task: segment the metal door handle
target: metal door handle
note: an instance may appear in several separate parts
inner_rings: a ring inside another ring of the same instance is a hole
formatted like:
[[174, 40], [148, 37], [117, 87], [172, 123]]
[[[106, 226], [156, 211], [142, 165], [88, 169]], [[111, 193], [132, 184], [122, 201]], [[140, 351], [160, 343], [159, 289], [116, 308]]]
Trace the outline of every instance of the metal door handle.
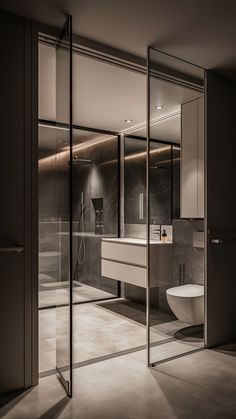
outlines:
[[214, 244], [218, 244], [216, 245], [221, 244], [223, 243], [223, 239], [217, 238], [215, 239], [211, 239], [211, 243]]
[[0, 247], [0, 253], [19, 253], [24, 252], [24, 247], [20, 246], [13, 246], [11, 247]]
[[211, 243], [214, 244], [223, 244], [225, 242], [236, 242], [236, 238], [232, 238], [228, 237], [230, 238], [223, 238], [225, 239], [221, 238], [211, 239]]

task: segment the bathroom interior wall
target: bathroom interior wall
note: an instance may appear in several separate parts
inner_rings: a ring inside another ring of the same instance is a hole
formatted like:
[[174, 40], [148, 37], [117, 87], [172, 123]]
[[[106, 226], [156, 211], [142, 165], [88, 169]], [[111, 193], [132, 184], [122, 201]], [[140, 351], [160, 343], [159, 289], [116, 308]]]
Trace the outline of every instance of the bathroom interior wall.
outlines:
[[196, 248], [193, 242], [194, 232], [204, 232], [204, 220], [185, 220], [177, 219], [173, 221], [173, 242], [172, 246], [173, 250], [172, 263], [172, 282], [163, 287], [159, 288], [159, 307], [164, 310], [169, 310], [169, 306], [166, 299], [166, 291], [168, 288], [180, 285], [193, 283], [195, 284], [204, 285], [204, 248]]
[[[125, 224], [146, 224], [146, 207], [145, 203], [146, 185], [146, 141], [140, 139], [136, 139], [125, 137], [125, 153], [124, 176], [124, 220]], [[157, 153], [151, 154], [150, 169], [150, 186], [151, 196], [150, 202], [151, 224], [171, 224], [172, 198], [171, 194], [172, 182], [171, 151], [171, 147], [156, 143], [151, 141], [151, 149]], [[144, 195], [143, 216], [141, 219], [139, 212], [139, 197], [140, 193]]]
[[[175, 154], [173, 153], [175, 160], [171, 161], [171, 147], [160, 143], [151, 142], [151, 148], [153, 152], [150, 156], [150, 206], [151, 236], [155, 239], [155, 231], [161, 224], [166, 230], [169, 240], [172, 240], [172, 211], [175, 215], [179, 215], [179, 174], [180, 166], [179, 155], [180, 151], [176, 148]], [[124, 175], [124, 229], [126, 237], [146, 238], [147, 231], [146, 222], [146, 207], [145, 203], [146, 181], [146, 141], [125, 137], [125, 152]], [[125, 297], [145, 305], [146, 299], [146, 289], [129, 284], [125, 284]], [[161, 288], [152, 289], [151, 298], [151, 304], [161, 308], [162, 298]], [[143, 220], [139, 216], [139, 193], [144, 193], [144, 207]]]
[[[185, 283], [204, 284], [204, 250], [195, 248], [193, 244], [193, 233], [196, 231], [203, 231], [204, 227], [204, 220], [180, 220], [180, 146], [173, 146], [172, 153], [172, 169], [170, 150], [164, 150], [159, 154], [150, 154], [151, 158], [150, 166], [151, 216], [151, 233], [161, 224], [166, 228], [168, 237], [172, 242], [173, 253], [172, 256], [172, 281], [164, 286], [152, 290], [151, 297], [151, 304], [159, 307], [159, 309], [170, 312], [169, 306], [166, 299], [166, 289]], [[145, 152], [146, 145], [143, 141], [126, 138], [126, 156], [124, 168], [125, 178], [125, 195], [124, 199], [125, 205], [125, 233], [126, 237], [146, 238], [145, 212], [144, 219], [140, 221], [138, 212], [139, 208], [138, 203], [139, 193], [145, 193], [146, 169], [146, 164], [145, 155], [141, 156], [137, 159], [126, 159], [134, 141], [135, 153], [140, 153]], [[145, 304], [146, 294], [146, 290], [129, 284], [125, 284], [125, 296], [130, 299], [140, 303]], [[158, 165], [162, 160], [167, 168], [163, 169], [160, 163], [158, 171]]]
[[[74, 230], [83, 234], [79, 221], [81, 212], [82, 196], [82, 192], [85, 206], [84, 215], [84, 220], [85, 260], [81, 265], [77, 263], [78, 252], [78, 248], [81, 238], [73, 239], [73, 248], [75, 277], [78, 281], [116, 295], [117, 293], [117, 281], [101, 277], [101, 236], [111, 236], [115, 237], [118, 235], [119, 209], [119, 168], [118, 151], [119, 153], [118, 136], [108, 138], [91, 146], [83, 148], [73, 152], [80, 159], [91, 160], [91, 164], [74, 162], [73, 167], [73, 214]], [[101, 222], [100, 231], [96, 233], [96, 222], [95, 215], [96, 205], [102, 206], [103, 216]]]

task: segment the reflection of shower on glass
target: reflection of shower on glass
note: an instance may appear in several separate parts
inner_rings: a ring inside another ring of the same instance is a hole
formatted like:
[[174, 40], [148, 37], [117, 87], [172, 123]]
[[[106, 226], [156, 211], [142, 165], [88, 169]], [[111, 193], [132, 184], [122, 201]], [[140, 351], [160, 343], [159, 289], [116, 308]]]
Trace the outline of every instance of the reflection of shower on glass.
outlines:
[[84, 215], [86, 207], [86, 205], [84, 202], [84, 195], [82, 191], [81, 196], [81, 206], [79, 215], [78, 226], [78, 251], [77, 260], [79, 265], [83, 265], [86, 256], [85, 241], [84, 232], [85, 234], [84, 223]]
[[77, 157], [79, 156], [75, 155], [73, 157], [73, 163], [76, 163], [84, 165], [89, 165], [93, 164], [93, 161], [90, 159], [82, 159]]

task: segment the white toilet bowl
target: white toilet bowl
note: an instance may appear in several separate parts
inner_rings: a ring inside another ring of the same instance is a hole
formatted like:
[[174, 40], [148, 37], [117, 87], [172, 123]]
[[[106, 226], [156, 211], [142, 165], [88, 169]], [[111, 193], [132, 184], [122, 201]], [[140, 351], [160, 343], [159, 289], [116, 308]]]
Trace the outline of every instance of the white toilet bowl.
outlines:
[[199, 325], [204, 323], [204, 287], [200, 285], [192, 284], [187, 284], [167, 289], [166, 294], [168, 303], [172, 311], [179, 320], [183, 321], [192, 325]]

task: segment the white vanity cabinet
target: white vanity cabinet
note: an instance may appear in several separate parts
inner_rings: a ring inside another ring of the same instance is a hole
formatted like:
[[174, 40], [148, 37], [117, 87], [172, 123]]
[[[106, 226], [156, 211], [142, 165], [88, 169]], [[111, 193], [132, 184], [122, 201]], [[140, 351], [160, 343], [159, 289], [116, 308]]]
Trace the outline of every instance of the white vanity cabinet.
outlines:
[[[101, 272], [102, 276], [120, 281], [145, 288], [147, 283], [147, 256], [146, 241], [142, 239], [128, 238], [103, 238], [101, 245]], [[172, 255], [172, 243], [163, 243], [153, 240], [150, 246], [150, 287], [156, 287], [170, 283], [171, 279]]]
[[204, 218], [204, 102], [203, 98], [199, 98], [199, 99], [183, 104], [181, 108], [181, 172], [180, 205], [180, 210], [181, 218]]

